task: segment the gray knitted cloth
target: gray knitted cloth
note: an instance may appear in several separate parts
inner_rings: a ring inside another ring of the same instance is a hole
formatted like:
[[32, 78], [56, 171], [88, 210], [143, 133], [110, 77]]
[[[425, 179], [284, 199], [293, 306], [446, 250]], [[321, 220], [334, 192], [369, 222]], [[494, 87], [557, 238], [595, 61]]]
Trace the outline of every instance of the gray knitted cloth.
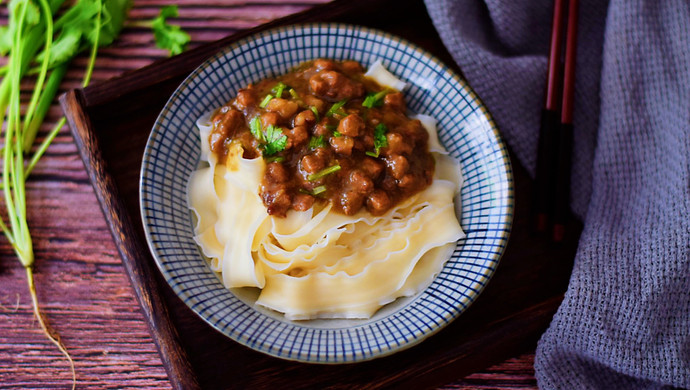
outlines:
[[[545, 389], [653, 389], [671, 386], [690, 388], [690, 6], [688, 0], [581, 0], [576, 88], [571, 205], [576, 215], [585, 222], [567, 294], [550, 326], [539, 342], [535, 366], [539, 386]], [[553, 0], [426, 0], [430, 15], [443, 40], [469, 82], [492, 113], [504, 137], [522, 164], [533, 174], [535, 170], [537, 137], [544, 89]]]

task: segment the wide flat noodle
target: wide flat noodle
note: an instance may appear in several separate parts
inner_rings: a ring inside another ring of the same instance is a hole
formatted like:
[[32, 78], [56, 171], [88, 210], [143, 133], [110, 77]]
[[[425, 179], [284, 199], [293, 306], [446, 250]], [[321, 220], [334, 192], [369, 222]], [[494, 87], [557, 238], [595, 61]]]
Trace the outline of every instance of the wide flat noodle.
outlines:
[[364, 76], [368, 77], [376, 81], [380, 85], [388, 87], [396, 90], [401, 91], [405, 88], [407, 84], [401, 80], [396, 77], [385, 68], [382, 64], [381, 60], [377, 60], [370, 65], [367, 71]]
[[457, 162], [438, 144], [432, 153], [436, 159], [435, 176], [431, 186], [396, 205], [383, 216], [374, 216], [364, 209], [351, 217], [335, 212], [330, 205], [318, 206], [303, 212], [291, 210], [284, 219], [268, 216], [258, 193], [265, 166], [262, 158], [250, 160], [242, 158], [243, 150], [239, 144], [233, 144], [229, 149], [225, 165], [217, 165], [213, 153], [206, 153], [208, 165], [192, 174], [188, 188], [189, 205], [196, 215], [195, 240], [210, 259], [212, 270], [221, 273], [224, 285], [229, 288], [244, 287], [262, 287], [256, 304], [285, 314], [286, 318], [294, 320], [321, 318], [368, 318], [382, 306], [402, 296], [410, 296], [423, 290], [441, 270], [457, 240], [465, 236], [455, 214], [453, 199], [457, 194], [462, 180]]

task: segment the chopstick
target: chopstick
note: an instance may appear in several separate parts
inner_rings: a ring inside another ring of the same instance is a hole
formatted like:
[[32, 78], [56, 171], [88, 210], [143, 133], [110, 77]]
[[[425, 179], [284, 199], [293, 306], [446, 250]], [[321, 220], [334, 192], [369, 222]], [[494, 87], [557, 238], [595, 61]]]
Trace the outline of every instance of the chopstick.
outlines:
[[555, 0], [554, 5], [547, 73], [547, 81], [544, 106], [542, 111], [538, 147], [536, 174], [532, 209], [534, 220], [534, 226], [537, 232], [546, 232], [551, 219], [550, 214], [553, 207], [553, 195], [552, 191], [555, 173], [556, 136], [558, 132], [561, 91], [561, 73], [562, 69], [561, 56], [564, 27], [565, 8], [564, 4], [565, 0]]
[[562, 242], [566, 232], [566, 223], [569, 216], [570, 179], [573, 134], [573, 108], [577, 36], [578, 0], [568, 0], [568, 16], [563, 76], [561, 80], [561, 61], [565, 7], [566, 0], [555, 0], [552, 27], [544, 108], [542, 114], [538, 147], [537, 168], [533, 201], [534, 230], [545, 233], [551, 226], [551, 239], [555, 242]]
[[578, 0], [570, 0], [566, 41], [564, 79], [561, 113], [561, 125], [559, 129], [557, 171], [555, 187], [554, 222], [552, 232], [552, 241], [557, 242], [563, 241], [566, 231], [566, 223], [569, 216], [570, 182], [572, 148], [573, 140], [573, 116], [577, 38], [578, 8]]

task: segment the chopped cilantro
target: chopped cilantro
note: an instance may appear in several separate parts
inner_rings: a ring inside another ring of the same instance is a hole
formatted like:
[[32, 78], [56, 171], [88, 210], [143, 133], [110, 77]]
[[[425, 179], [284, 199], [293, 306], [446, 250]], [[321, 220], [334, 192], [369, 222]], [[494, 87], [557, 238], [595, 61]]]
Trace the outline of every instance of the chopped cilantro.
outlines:
[[312, 190], [312, 194], [314, 195], [318, 195], [326, 191], [326, 187], [325, 185], [321, 185], [321, 186], [316, 187]]
[[385, 134], [388, 130], [385, 124], [381, 123], [375, 127], [374, 136], [374, 145], [375, 151], [368, 151], [364, 153], [374, 158], [378, 158], [380, 153], [380, 149], [389, 146]]
[[273, 95], [269, 94], [261, 101], [260, 106], [261, 108], [265, 108], [268, 104], [274, 97]]
[[384, 90], [377, 93], [369, 93], [365, 99], [362, 104], [362, 106], [369, 108], [378, 107], [382, 105], [383, 103], [383, 99], [389, 92], [388, 90]]
[[264, 159], [266, 163], [277, 162], [279, 163], [285, 161], [285, 158], [281, 156], [272, 156], [270, 157], [265, 157]]
[[263, 154], [265, 156], [270, 156], [284, 150], [286, 146], [287, 142], [287, 137], [283, 133], [281, 128], [275, 127], [273, 125], [269, 125], [265, 130], [263, 135], [266, 143], [262, 146], [264, 151]]
[[[271, 156], [285, 149], [287, 142], [287, 138], [283, 133], [281, 128], [270, 125], [264, 130], [262, 132], [262, 124], [259, 116], [255, 116], [250, 122], [250, 132], [260, 143], [259, 147], [263, 149], [263, 157]], [[267, 162], [275, 161], [283, 157], [277, 157]]]
[[341, 115], [346, 115], [346, 112], [343, 111], [342, 108], [347, 102], [347, 100], [345, 99], [338, 102], [334, 103], [328, 111], [326, 115], [327, 116], [332, 116], [336, 114]]
[[311, 137], [309, 143], [309, 148], [311, 149], [315, 149], [321, 147], [325, 147], [326, 143], [323, 136], [319, 135], [318, 137]]
[[314, 106], [310, 106], [310, 110], [314, 113], [317, 123], [319, 120], [319, 114], [318, 109]]
[[324, 193], [327, 189], [325, 185], [321, 185], [316, 187], [311, 191], [301, 188], [300, 187], [299, 192], [310, 195], [314, 196], [318, 196], [320, 194]]
[[255, 116], [250, 122], [250, 131], [253, 136], [258, 140], [261, 142], [263, 139], [263, 134], [261, 128], [261, 121], [259, 116]]
[[287, 85], [282, 82], [279, 82], [272, 90], [273, 93], [275, 93], [275, 97], [280, 98], [282, 98], [282, 94], [285, 89], [286, 87], [287, 89]]
[[307, 179], [310, 181], [314, 181], [322, 178], [328, 175], [338, 171], [341, 169], [341, 165], [333, 165], [313, 174], [308, 175]]

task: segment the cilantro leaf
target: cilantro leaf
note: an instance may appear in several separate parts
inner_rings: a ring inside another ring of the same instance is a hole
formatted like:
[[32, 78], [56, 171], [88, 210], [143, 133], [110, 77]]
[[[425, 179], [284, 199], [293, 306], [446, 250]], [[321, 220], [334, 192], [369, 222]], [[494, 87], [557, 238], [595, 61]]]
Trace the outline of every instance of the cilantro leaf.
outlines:
[[309, 143], [309, 148], [311, 149], [315, 149], [321, 147], [325, 147], [326, 145], [326, 141], [325, 141], [323, 136], [319, 135], [318, 137], [311, 137]]
[[98, 42], [99, 46], [103, 46], [111, 44], [116, 39], [124, 25], [129, 10], [132, 4], [131, 0], [106, 0], [103, 2], [102, 17], [103, 20]]
[[171, 5], [162, 8], [158, 17], [152, 20], [152, 27], [156, 44], [157, 47], [168, 50], [171, 55], [179, 54], [185, 50], [186, 46], [191, 40], [190, 36], [187, 32], [183, 31], [179, 25], [171, 25], [166, 22], [167, 18], [178, 16], [178, 9], [176, 5]]
[[389, 92], [388, 90], [384, 90], [377, 93], [372, 93], [368, 94], [362, 104], [362, 106], [369, 108], [378, 107], [382, 105], [383, 105], [383, 99]]
[[258, 140], [261, 142], [263, 139], [263, 134], [261, 128], [261, 121], [259, 116], [255, 116], [250, 122], [250, 131], [253, 136]]
[[12, 40], [13, 32], [11, 28], [6, 25], [2, 25], [4, 26], [0, 26], [0, 55], [5, 56], [8, 54], [12, 46]]
[[380, 149], [388, 146], [386, 135], [385, 135], [388, 130], [385, 124], [381, 123], [375, 127], [374, 136], [374, 144], [375, 152], [368, 151], [364, 153], [372, 157], [378, 158], [380, 153]]
[[[61, 33], [59, 37], [55, 40], [52, 46], [49, 59], [49, 66], [53, 66], [68, 61], [80, 51], [80, 45], [82, 36], [82, 32], [77, 29], [67, 29]], [[43, 52], [38, 55], [39, 61], [44, 56]]]
[[[103, 46], [111, 44], [119, 34], [122, 28], [131, 4], [131, 0], [106, 0], [101, 2], [81, 0], [77, 2], [64, 13], [55, 23], [56, 38], [52, 46], [48, 66], [53, 67], [71, 59], [88, 45], [92, 45], [98, 35], [98, 45]], [[100, 9], [101, 15], [101, 22], [99, 26], [96, 22]], [[43, 52], [37, 56], [37, 60], [41, 61], [44, 54]]]
[[263, 146], [264, 151], [263, 156], [270, 156], [284, 150], [287, 144], [287, 136], [284, 135], [281, 128], [275, 127], [273, 125], [269, 125], [264, 132], [264, 137], [266, 142]]

